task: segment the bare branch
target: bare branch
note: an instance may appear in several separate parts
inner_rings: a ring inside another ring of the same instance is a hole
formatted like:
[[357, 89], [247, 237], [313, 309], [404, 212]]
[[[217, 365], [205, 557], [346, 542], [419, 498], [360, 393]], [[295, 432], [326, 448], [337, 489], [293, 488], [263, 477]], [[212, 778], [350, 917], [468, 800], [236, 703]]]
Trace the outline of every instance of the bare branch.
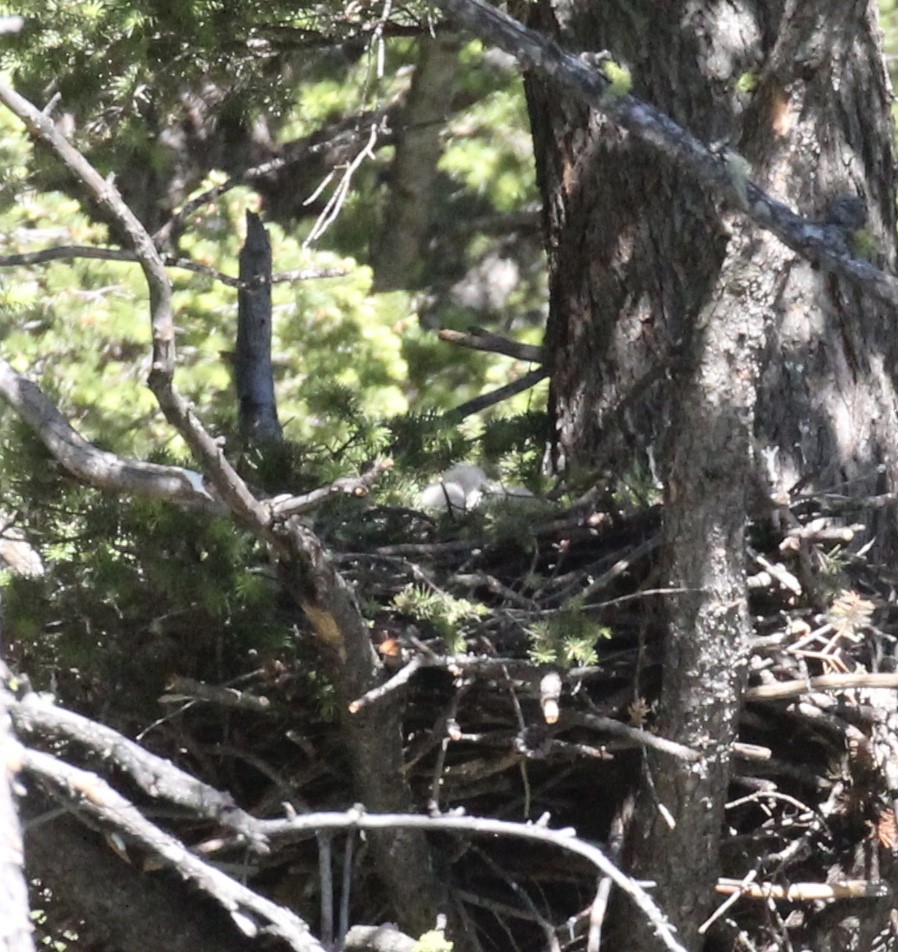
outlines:
[[750, 701], [763, 700], [785, 699], [825, 690], [843, 690], [857, 688], [898, 689], [898, 674], [892, 673], [849, 672], [823, 675], [804, 679], [771, 683], [748, 688], [745, 692], [745, 699]]
[[578, 838], [573, 829], [553, 830], [538, 824], [529, 824], [479, 817], [455, 816], [419, 816], [403, 814], [366, 814], [358, 807], [346, 813], [311, 813], [285, 820], [260, 821], [260, 826], [272, 836], [327, 829], [375, 830], [397, 828], [459, 832], [469, 835], [504, 836], [542, 843], [582, 857], [607, 876], [630, 898], [656, 930], [660, 941], [673, 952], [687, 952], [676, 939], [666, 917], [645, 890], [634, 880], [622, 873], [599, 848]]
[[327, 486], [322, 487], [300, 496], [286, 495], [275, 496], [268, 502], [274, 520], [282, 520], [311, 510], [318, 507], [326, 500], [340, 495], [358, 497], [366, 496], [378, 478], [393, 467], [393, 459], [385, 458], [375, 462], [365, 473], [358, 477], [342, 477]]
[[52, 120], [8, 86], [0, 83], [0, 101], [22, 120], [31, 135], [49, 147], [87, 188], [92, 196], [123, 230], [142, 269], [148, 285], [153, 346], [152, 368], [149, 383], [167, 419], [174, 426], [203, 465], [204, 470], [237, 519], [246, 524], [268, 526], [268, 514], [227, 460], [219, 447], [192, 412], [173, 384], [175, 364], [175, 336], [171, 287], [161, 256], [148, 232], [124, 202], [113, 183], [104, 179], [58, 129]]
[[22, 754], [22, 765], [25, 770], [45, 782], [66, 800], [75, 800], [80, 808], [97, 819], [113, 827], [144, 846], [226, 908], [237, 925], [246, 935], [267, 934], [282, 938], [295, 952], [323, 952], [323, 948], [310, 932], [306, 923], [293, 913], [258, 895], [200, 859], [188, 850], [182, 843], [147, 820], [136, 807], [95, 774], [66, 764], [46, 753], [25, 749]]
[[768, 900], [780, 900], [798, 902], [844, 899], [864, 899], [890, 897], [893, 893], [890, 885], [885, 881], [849, 880], [837, 883], [821, 883], [811, 882], [783, 885], [766, 882], [762, 883], [731, 879], [720, 879], [716, 886], [716, 891], [721, 894], [740, 895], [746, 898]]
[[9, 709], [12, 698], [6, 683], [9, 673], [4, 664], [0, 661], [0, 947], [6, 952], [35, 952], [29, 913], [28, 890], [24, 867], [25, 863], [20, 824], [14, 793], [15, 778], [21, 764], [21, 745], [12, 733]]
[[290, 165], [297, 164], [320, 155], [332, 166], [349, 160], [355, 153], [362, 140], [362, 129], [368, 129], [373, 123], [380, 128], [380, 146], [392, 144], [393, 134], [389, 124], [394, 110], [390, 107], [347, 118], [311, 136], [286, 144], [282, 155], [230, 177], [223, 183], [210, 188], [186, 202], [154, 236], [157, 243], [162, 244], [183, 228], [185, 221], [199, 209], [242, 183], [251, 183], [266, 179]]
[[661, 737], [648, 731], [627, 725], [608, 717], [595, 714], [575, 712], [565, 712], [562, 725], [580, 725], [608, 733], [632, 742], [639, 746], [651, 748], [684, 761], [693, 762], [701, 760], [703, 755], [699, 751]]
[[447, 419], [460, 420], [475, 413], [479, 412], [529, 389], [548, 376], [548, 371], [543, 368], [538, 368], [525, 374], [520, 378], [489, 393], [473, 399], [457, 407], [446, 414]]
[[162, 798], [189, 809], [195, 814], [215, 821], [240, 834], [262, 851], [268, 849], [256, 830], [256, 820], [236, 805], [231, 797], [203, 783], [166, 760], [151, 753], [118, 732], [78, 714], [47, 702], [35, 693], [27, 693], [23, 699], [10, 702], [10, 710], [17, 732], [32, 738], [55, 737], [74, 741], [99, 755], [130, 775], [140, 788], [154, 798]]
[[823, 224], [804, 219], [733, 169], [737, 163], [728, 161], [726, 152], [715, 152], [658, 109], [629, 95], [614, 93], [610, 79], [578, 57], [564, 51], [557, 43], [526, 27], [484, 0], [436, 0], [437, 6], [485, 42], [494, 45], [515, 57], [522, 67], [535, 70], [571, 91], [589, 106], [601, 112], [694, 177], [730, 207], [744, 212], [755, 224], [777, 236], [785, 244], [812, 263], [825, 266], [886, 303], [898, 306], [898, 279], [851, 255], [844, 240]]
[[[0, 255], [0, 267], [22, 266], [46, 263], [58, 260], [71, 260], [79, 258], [137, 263], [139, 259], [135, 253], [126, 249], [79, 245], [62, 245], [30, 252]], [[242, 289], [262, 285], [263, 281], [247, 282], [197, 262], [165, 254], [161, 259], [166, 266], [186, 270], [206, 276], [231, 287]], [[268, 284], [275, 284], [345, 276], [349, 273], [342, 269], [319, 269], [309, 268], [273, 274]]]
[[438, 332], [438, 336], [441, 340], [461, 346], [481, 351], [497, 353], [530, 362], [542, 364], [544, 360], [543, 348], [518, 342], [489, 332], [478, 327], [471, 327], [468, 332], [461, 332], [448, 329], [443, 329]]
[[34, 383], [15, 371], [6, 361], [0, 358], [0, 394], [33, 430], [56, 460], [73, 476], [96, 488], [162, 500], [201, 509], [217, 515], [227, 514], [227, 508], [206, 489], [202, 474], [181, 467], [126, 460], [111, 453], [97, 449], [73, 429], [65, 417]]
[[216, 704], [226, 708], [252, 710], [260, 713], [270, 711], [271, 704], [268, 698], [255, 695], [230, 687], [208, 684], [183, 676], [173, 676], [166, 686], [166, 694], [159, 697], [159, 702], [163, 704], [198, 700]]
[[165, 936], [165, 952], [248, 952], [247, 938], [237, 930], [225, 911], [196, 890], [185, 889], [178, 876], [149, 875], [138, 865], [126, 862], [104, 839], [66, 810], [61, 814], [57, 805], [49, 801], [32, 784], [23, 806], [28, 871], [52, 890], [53, 919], [58, 910], [85, 922], [85, 929], [79, 929], [79, 944], [122, 952], [159, 952], [159, 936]]

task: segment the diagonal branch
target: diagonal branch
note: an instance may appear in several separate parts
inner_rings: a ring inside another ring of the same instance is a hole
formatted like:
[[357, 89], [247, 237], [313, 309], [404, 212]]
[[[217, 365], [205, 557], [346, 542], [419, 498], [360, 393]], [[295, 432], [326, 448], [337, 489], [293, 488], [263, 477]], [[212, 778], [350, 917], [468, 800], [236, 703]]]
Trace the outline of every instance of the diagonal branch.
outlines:
[[226, 908], [241, 931], [250, 936], [262, 933], [275, 936], [285, 941], [295, 952], [323, 952], [322, 946], [310, 932], [306, 923], [292, 912], [257, 894], [191, 853], [181, 842], [146, 819], [134, 805], [94, 773], [66, 764], [50, 754], [22, 748], [21, 765], [26, 772], [39, 778], [65, 800], [75, 800], [80, 808], [103, 823], [110, 824], [135, 841], [140, 843]]
[[615, 92], [611, 80], [583, 60], [563, 50], [556, 42], [529, 28], [483, 0], [435, 0], [438, 7], [486, 43], [492, 44], [515, 57], [523, 68], [532, 69], [566, 87], [588, 105], [606, 115], [642, 141], [648, 143], [679, 168], [688, 172], [729, 206], [746, 214], [755, 224], [777, 236], [784, 244], [812, 263], [826, 267], [887, 304], [898, 305], [898, 279], [863, 260], [852, 256], [843, 237], [834, 233], [831, 227], [802, 218], [747, 179], [739, 166], [745, 161], [731, 153], [714, 151], [658, 109], [630, 95]]
[[0, 357], [0, 394], [31, 428], [62, 467], [76, 478], [89, 485], [105, 490], [158, 499], [205, 510], [216, 515], [227, 514], [227, 508], [207, 491], [200, 473], [181, 467], [126, 460], [112, 453], [98, 449], [78, 433], [59, 410], [34, 383], [15, 371], [8, 362]]

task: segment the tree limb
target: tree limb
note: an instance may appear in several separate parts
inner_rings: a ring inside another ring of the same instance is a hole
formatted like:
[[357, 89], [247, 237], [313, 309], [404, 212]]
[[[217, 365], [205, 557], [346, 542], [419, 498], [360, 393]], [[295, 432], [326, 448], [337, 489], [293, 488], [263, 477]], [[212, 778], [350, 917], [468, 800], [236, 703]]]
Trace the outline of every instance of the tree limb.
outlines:
[[471, 327], [468, 332], [461, 332], [449, 329], [443, 329], [438, 332], [438, 336], [441, 340], [461, 346], [481, 351], [497, 353], [512, 357], [517, 359], [540, 364], [544, 362], [544, 356], [543, 348], [518, 342], [489, 332], [478, 327]]
[[157, 499], [204, 510], [212, 514], [223, 515], [228, 511], [222, 502], [209, 492], [200, 473], [181, 467], [126, 460], [112, 453], [98, 449], [73, 429], [66, 418], [35, 384], [14, 370], [8, 362], [0, 357], [0, 395], [32, 429], [54, 458], [73, 476], [89, 485], [105, 490]]
[[260, 851], [267, 852], [267, 845], [257, 832], [255, 818], [238, 807], [231, 796], [203, 783], [165, 759], [151, 753], [113, 729], [76, 713], [49, 703], [36, 693], [30, 692], [20, 699], [11, 701], [10, 710], [17, 733], [32, 738], [63, 738], [81, 745], [128, 774], [140, 788], [153, 798], [161, 798], [191, 810], [194, 814], [214, 821], [234, 831]]
[[21, 766], [21, 745], [13, 734], [9, 711], [12, 696], [7, 686], [8, 670], [0, 661], [0, 948], [5, 952], [35, 952], [29, 913], [28, 890], [25, 874], [25, 861], [19, 817], [14, 795], [17, 774]]
[[714, 151], [658, 109], [630, 95], [616, 93], [609, 78], [577, 56], [565, 51], [554, 41], [529, 28], [483, 0], [435, 0], [438, 7], [486, 43], [492, 44], [515, 57], [523, 68], [532, 69], [570, 90], [589, 106], [601, 112], [690, 174], [729, 206], [746, 214], [757, 226], [769, 231], [809, 262], [830, 269], [878, 299], [894, 306], [898, 305], [898, 279], [851, 254], [842, 235], [834, 234], [831, 227], [801, 217], [754, 184], [742, 173], [733, 153]]
[[[0, 267], [22, 266], [52, 262], [58, 260], [71, 260], [80, 258], [138, 263], [138, 258], [134, 252], [125, 249], [82, 245], [61, 245], [30, 252], [0, 255]], [[239, 289], [251, 288], [265, 283], [273, 284], [346, 276], [348, 272], [341, 269], [301, 269], [273, 274], [267, 282], [260, 281], [248, 282], [224, 273], [213, 268], [188, 259], [166, 254], [161, 257], [166, 266], [190, 271], [206, 276], [223, 284]]]
[[62, 912], [90, 924], [79, 930], [80, 939], [96, 947], [131, 952], [159, 952], [159, 936], [165, 936], [165, 952], [247, 952], [247, 941], [217, 904], [201, 893], [185, 889], [178, 877], [161, 873], [150, 875], [139, 867], [123, 860], [100, 836], [70, 815], [56, 816], [51, 822], [45, 818], [49, 802], [34, 789], [22, 803], [28, 871], [52, 890], [52, 911], [60, 907]]
[[32, 136], [49, 147], [77, 177], [107, 214], [121, 227], [143, 271], [148, 286], [153, 347], [152, 362], [149, 384], [163, 412], [203, 465], [204, 471], [238, 520], [245, 525], [267, 526], [268, 515], [175, 388], [173, 382], [176, 352], [171, 286], [160, 254], [145, 228], [127, 206], [113, 183], [103, 178], [57, 128], [51, 118], [5, 84], [0, 84], [0, 101], [21, 119]]
[[137, 808], [94, 773], [66, 764], [49, 754], [29, 749], [22, 749], [22, 768], [46, 784], [65, 800], [74, 800], [82, 811], [120, 831], [130, 839], [140, 843], [204, 892], [210, 895], [228, 911], [238, 927], [246, 935], [268, 934], [282, 939], [296, 952], [324, 952], [323, 948], [310, 932], [306, 923], [293, 913], [248, 889], [191, 853], [181, 842], [146, 819]]
[[[283, 523], [274, 523], [270, 508], [257, 499], [174, 386], [175, 340], [171, 287], [156, 245], [110, 181], [104, 180], [56, 127], [51, 119], [6, 85], [0, 84], [0, 100], [25, 123], [32, 135], [52, 149], [124, 231], [144, 273], [149, 289], [153, 355], [149, 384], [166, 418], [185, 440], [235, 520], [267, 544], [279, 566], [284, 586], [313, 627], [327, 674], [336, 690], [357, 791], [368, 807], [381, 813], [408, 810], [413, 802], [412, 791], [403, 772], [401, 715], [395, 704], [383, 705], [375, 717], [368, 711], [350, 716], [348, 702], [370, 690], [382, 677], [383, 667], [371, 643], [369, 629], [352, 588], [341, 576], [316, 535], [294, 517]], [[430, 928], [446, 896], [445, 886], [435, 875], [429, 847], [422, 833], [414, 829], [386, 829], [373, 837], [377, 871], [405, 928], [419, 935]], [[468, 939], [460, 922], [454, 937], [460, 946]]]

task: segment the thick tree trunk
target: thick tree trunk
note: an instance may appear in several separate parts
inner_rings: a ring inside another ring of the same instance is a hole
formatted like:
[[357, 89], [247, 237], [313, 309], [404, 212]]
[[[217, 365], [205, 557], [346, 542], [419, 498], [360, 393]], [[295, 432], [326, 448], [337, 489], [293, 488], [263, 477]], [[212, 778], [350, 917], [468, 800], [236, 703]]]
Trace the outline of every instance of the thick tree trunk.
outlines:
[[[715, 904], [713, 888], [729, 768], [746, 668], [750, 627], [744, 578], [743, 530], [751, 496], [769, 464], [775, 466], [772, 490], [787, 491], [797, 483], [823, 488], [849, 481], [853, 495], [898, 488], [894, 334], [886, 310], [810, 265], [738, 216], [722, 218], [707, 194], [650, 150], [535, 75], [526, 80], [549, 252], [551, 309], [545, 345], [552, 375], [555, 462], [562, 466], [618, 473], [657, 458], [665, 484], [664, 561], [668, 585], [683, 592], [668, 599], [665, 670], [658, 729], [663, 735], [706, 752], [699, 766], [649, 759], [631, 846], [633, 869], [658, 883], [656, 894], [689, 948], [700, 948], [698, 928]], [[837, 199], [863, 197], [883, 264], [894, 263], [894, 162], [890, 100], [873, 5], [865, 0], [787, 2], [694, 0], [661, 5], [648, 0], [542, 0], [529, 9], [530, 22], [572, 50], [609, 51], [632, 71], [633, 90], [708, 142], [725, 141], [750, 162], [752, 179], [803, 214], [842, 230], [849, 245], [854, 240]], [[892, 515], [868, 526], [882, 557], [898, 555], [898, 535]], [[656, 941], [629, 925], [627, 948], [654, 949]]]
[[[728, 239], [711, 200], [645, 146], [561, 94], [537, 75], [527, 81], [539, 178], [545, 201], [552, 303], [547, 333], [557, 462], [621, 470], [651, 449], [660, 457], [677, 398], [674, 372], [683, 358], [698, 314], [719, 290], [720, 270], [728, 253]], [[749, 159], [754, 180], [807, 216], [824, 220], [832, 198], [861, 194], [867, 200], [870, 229], [882, 247], [884, 263], [894, 260], [894, 161], [889, 89], [875, 23], [875, 4], [857, 0], [837, 4], [754, 2], [721, 5], [707, 0], [669, 4], [544, 0], [532, 11], [531, 21], [573, 50], [610, 50], [632, 72], [634, 93], [658, 106], [707, 142], [725, 141]], [[777, 462], [787, 486], [802, 476], [822, 485], [863, 476], [858, 493], [878, 484], [877, 463], [895, 469], [894, 338], [886, 312], [790, 254], [783, 260], [781, 286], [767, 304], [773, 318], [760, 384], [757, 435], [763, 448], [778, 448]]]

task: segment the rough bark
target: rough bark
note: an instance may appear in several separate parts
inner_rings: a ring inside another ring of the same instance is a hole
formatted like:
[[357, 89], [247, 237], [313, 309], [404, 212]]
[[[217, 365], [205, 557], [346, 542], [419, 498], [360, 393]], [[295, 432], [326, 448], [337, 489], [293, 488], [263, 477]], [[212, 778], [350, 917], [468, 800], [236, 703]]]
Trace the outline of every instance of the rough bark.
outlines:
[[277, 413], [271, 353], [272, 331], [272, 301], [271, 296], [272, 254], [269, 236], [258, 215], [246, 211], [247, 236], [239, 258], [239, 276], [244, 285], [238, 293], [238, 321], [235, 360], [235, 371], [240, 429], [244, 444], [261, 444], [280, 441], [283, 436]]
[[421, 40], [418, 60], [410, 90], [402, 113], [401, 128], [397, 136], [396, 154], [391, 168], [391, 189], [378, 244], [373, 259], [376, 290], [392, 290], [408, 286], [415, 274], [430, 221], [431, 196], [437, 173], [437, 164], [442, 151], [442, 133], [457, 74], [459, 39], [450, 35], [440, 34], [435, 36], [425, 35]]
[[[653, 449], [660, 456], [676, 400], [672, 377], [696, 317], [716, 287], [727, 244], [713, 200], [655, 153], [534, 75], [527, 82], [540, 183], [545, 197], [552, 303], [546, 340], [553, 380], [551, 399], [556, 418], [555, 450], [558, 463], [621, 469]], [[679, 3], [660, 16], [652, 3], [543, 2], [534, 13], [535, 25], [561, 38], [569, 50], [609, 50], [632, 71], [634, 93], [659, 107], [706, 142], [727, 141], [751, 161], [753, 179], [800, 212], [823, 222], [833, 197], [861, 194], [868, 201], [870, 229], [888, 262], [893, 259], [893, 154], [888, 83], [883, 67], [873, 4], [857, 1], [832, 7], [828, 4], [741, 3], [725, 9], [710, 3]], [[859, 494], [878, 482], [877, 463], [894, 468], [894, 382], [886, 312], [792, 255], [788, 257], [781, 297], [767, 302], [777, 318], [765, 356], [759, 395], [757, 435], [763, 448], [775, 448], [784, 484], [812, 475], [820, 485], [863, 476]], [[747, 76], [757, 87], [752, 94], [738, 89]]]
[[[551, 302], [546, 348], [551, 374], [557, 464], [618, 472], [656, 457], [665, 485], [664, 558], [667, 585], [684, 593], [668, 598], [664, 677], [658, 728], [661, 735], [706, 752], [704, 763], [665, 765], [649, 754], [630, 849], [630, 862], [640, 876], [658, 881], [656, 895], [689, 947], [700, 948], [699, 926], [711, 911], [730, 758], [745, 676], [750, 625], [744, 579], [743, 529], [752, 491], [766, 462], [774, 463], [773, 490], [788, 490], [800, 480], [822, 488], [849, 480], [856, 495], [896, 485], [895, 345], [886, 309], [800, 258], [738, 216], [722, 218], [711, 196], [646, 145], [561, 92], [536, 72], [526, 80], [549, 253]], [[872, 3], [679, 2], [660, 13], [655, 3], [544, 0], [531, 10], [531, 22], [573, 50], [609, 50], [632, 71], [633, 94], [655, 105], [707, 142], [725, 140], [750, 162], [752, 180], [800, 212], [838, 231], [847, 244], [855, 237], [832, 212], [835, 198], [863, 196], [870, 213], [867, 227], [879, 243], [879, 263], [894, 262], [894, 162], [888, 88]], [[895, 554], [898, 539], [890, 514], [868, 528], [882, 554]], [[627, 948], [653, 949], [657, 940], [627, 921]], [[754, 93], [739, 91], [747, 75]]]

